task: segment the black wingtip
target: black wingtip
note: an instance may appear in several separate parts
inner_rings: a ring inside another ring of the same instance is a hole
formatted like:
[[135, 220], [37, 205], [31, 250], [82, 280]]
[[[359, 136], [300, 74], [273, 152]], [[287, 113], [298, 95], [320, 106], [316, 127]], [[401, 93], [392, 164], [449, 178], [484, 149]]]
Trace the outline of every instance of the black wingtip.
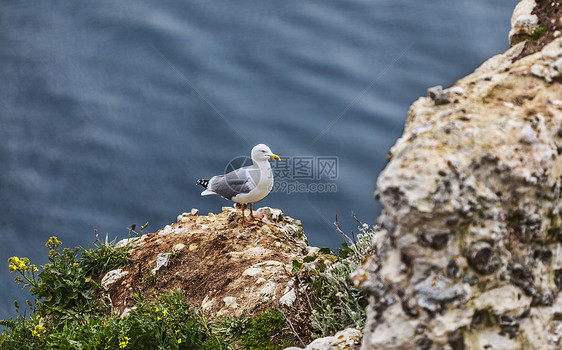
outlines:
[[206, 189], [207, 189], [209, 181], [208, 179], [199, 179], [196, 184], [197, 185], [199, 185], [205, 188]]

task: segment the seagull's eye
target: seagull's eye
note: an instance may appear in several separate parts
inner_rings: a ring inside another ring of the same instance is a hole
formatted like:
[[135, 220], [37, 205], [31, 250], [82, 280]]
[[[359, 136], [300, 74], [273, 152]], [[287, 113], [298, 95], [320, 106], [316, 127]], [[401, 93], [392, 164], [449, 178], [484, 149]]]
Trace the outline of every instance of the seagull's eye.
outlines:
[[263, 150], [261, 151], [264, 153], [267, 151]]

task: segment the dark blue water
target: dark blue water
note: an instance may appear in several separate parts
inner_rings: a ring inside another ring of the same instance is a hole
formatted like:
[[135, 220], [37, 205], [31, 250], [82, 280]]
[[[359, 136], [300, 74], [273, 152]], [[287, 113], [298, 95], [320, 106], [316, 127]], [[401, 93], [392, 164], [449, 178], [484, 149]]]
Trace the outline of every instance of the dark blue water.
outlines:
[[[0, 247], [0, 319], [14, 314], [12, 303], [21, 293], [8, 272], [7, 259], [12, 256], [26, 256], [39, 265], [46, 262], [47, 250], [43, 244], [54, 234], [67, 246], [86, 246], [94, 241], [93, 229], [123, 239], [130, 224], [150, 221], [152, 231], [174, 221], [177, 215], [196, 206], [202, 213], [216, 212], [229, 203], [218, 197], [201, 197], [195, 180], [220, 173], [233, 157], [247, 155], [254, 144], [267, 143], [274, 152], [291, 160], [325, 157], [337, 160], [337, 176], [316, 178], [318, 168], [312, 169], [314, 179], [298, 179], [302, 183], [335, 183], [337, 191], [318, 193], [273, 193], [257, 204], [281, 208], [288, 215], [301, 219], [311, 245], [337, 247], [341, 240], [331, 225], [337, 213], [346, 232], [355, 228], [351, 213], [372, 224], [381, 208], [372, 197], [378, 172], [384, 167], [386, 154], [402, 130], [409, 105], [429, 87], [438, 84], [448, 86], [474, 69], [487, 58], [506, 49], [509, 20], [516, 0], [417, 1], [412, 0], [362, 1], [259, 1], [99, 1], [3, 2], [0, 6]], [[296, 170], [287, 181], [294, 184]]]

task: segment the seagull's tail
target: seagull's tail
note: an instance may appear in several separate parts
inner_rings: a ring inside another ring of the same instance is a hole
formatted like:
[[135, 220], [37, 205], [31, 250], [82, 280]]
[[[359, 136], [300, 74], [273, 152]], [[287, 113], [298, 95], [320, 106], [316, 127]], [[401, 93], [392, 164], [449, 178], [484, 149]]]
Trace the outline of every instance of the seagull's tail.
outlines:
[[196, 184], [197, 185], [199, 185], [205, 188], [206, 190], [207, 188], [209, 183], [209, 179], [199, 179]]

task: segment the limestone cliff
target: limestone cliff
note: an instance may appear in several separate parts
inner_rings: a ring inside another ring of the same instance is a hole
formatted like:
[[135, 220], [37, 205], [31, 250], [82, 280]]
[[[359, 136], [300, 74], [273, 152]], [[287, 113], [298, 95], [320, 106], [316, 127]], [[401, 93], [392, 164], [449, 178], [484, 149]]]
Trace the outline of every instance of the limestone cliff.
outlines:
[[[378, 179], [376, 196], [384, 206], [373, 245], [376, 252], [352, 276], [354, 283], [371, 295], [362, 349], [558, 349], [562, 347], [562, 158], [562, 41], [559, 30], [562, 20], [559, 2], [543, 1], [539, 3], [523, 1], [514, 15], [511, 41], [514, 45], [506, 52], [491, 58], [472, 73], [448, 89], [434, 88], [412, 105], [403, 135], [391, 149], [387, 166]], [[543, 22], [548, 24], [547, 42], [535, 46], [519, 39], [531, 35]], [[525, 28], [521, 15], [536, 21]], [[550, 12], [532, 14], [546, 6], [551, 6]]]

